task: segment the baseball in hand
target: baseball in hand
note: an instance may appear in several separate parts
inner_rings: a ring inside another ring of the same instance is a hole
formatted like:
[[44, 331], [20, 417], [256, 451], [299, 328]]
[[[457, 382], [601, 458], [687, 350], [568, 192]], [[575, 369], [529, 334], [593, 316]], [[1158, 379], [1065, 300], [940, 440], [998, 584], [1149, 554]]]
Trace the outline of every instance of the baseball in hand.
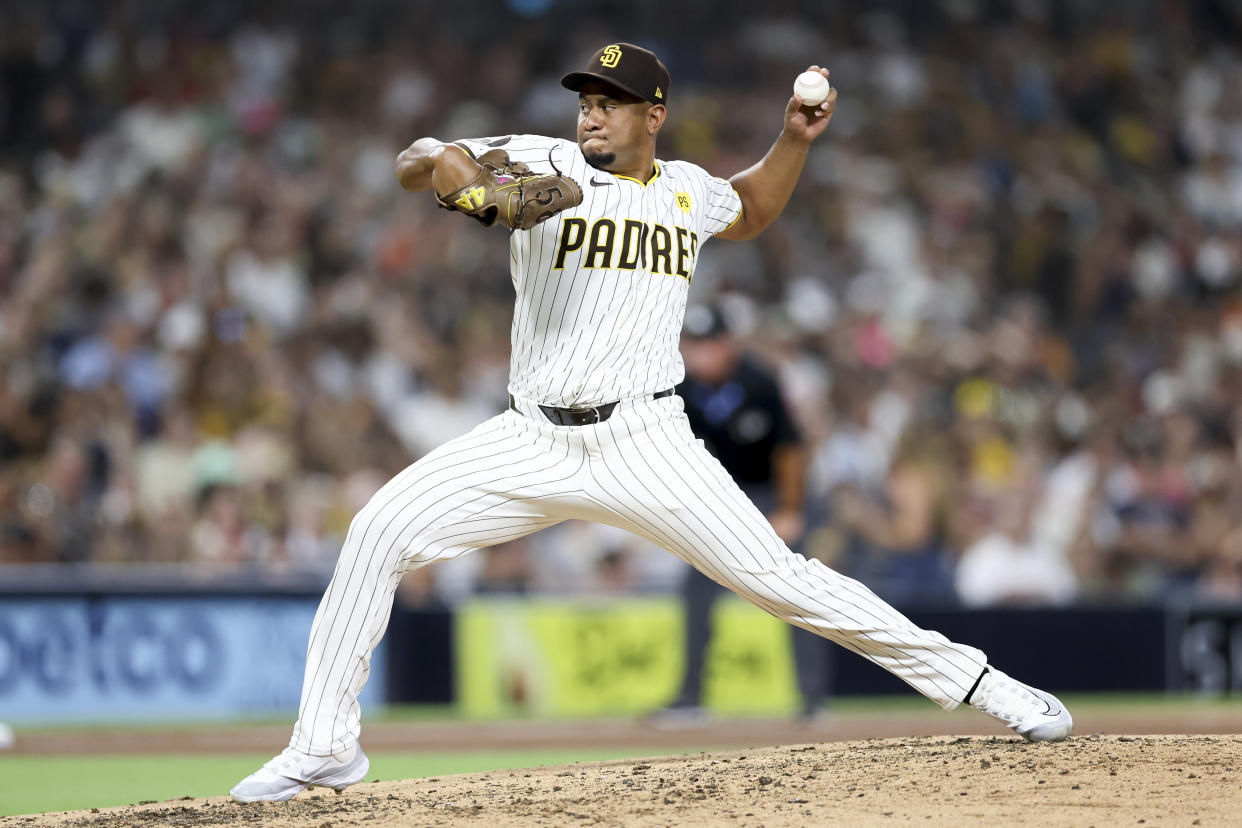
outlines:
[[814, 71], [807, 71], [800, 74], [795, 80], [793, 90], [795, 94], [801, 97], [803, 106], [819, 106], [827, 97], [831, 88], [828, 81], [821, 73]]

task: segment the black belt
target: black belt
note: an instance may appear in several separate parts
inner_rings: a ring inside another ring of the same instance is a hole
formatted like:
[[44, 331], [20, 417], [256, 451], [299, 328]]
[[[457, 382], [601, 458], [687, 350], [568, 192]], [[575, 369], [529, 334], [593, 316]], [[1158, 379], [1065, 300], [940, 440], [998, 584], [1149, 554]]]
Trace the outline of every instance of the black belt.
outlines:
[[[566, 426], [576, 426], [587, 425], [605, 422], [611, 416], [619, 401], [609, 403], [589, 408], [560, 408], [541, 405], [537, 406], [552, 424]], [[658, 399], [672, 395], [675, 391], [671, 388], [652, 394], [652, 399]], [[511, 410], [518, 411], [513, 396], [509, 394], [509, 402]]]

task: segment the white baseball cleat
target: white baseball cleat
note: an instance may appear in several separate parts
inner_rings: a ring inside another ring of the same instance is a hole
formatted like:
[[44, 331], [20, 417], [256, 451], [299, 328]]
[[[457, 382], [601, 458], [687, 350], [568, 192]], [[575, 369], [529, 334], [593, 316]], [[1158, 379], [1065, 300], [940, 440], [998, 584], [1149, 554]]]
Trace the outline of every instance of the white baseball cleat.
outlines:
[[232, 800], [242, 803], [265, 801], [275, 802], [286, 801], [301, 791], [315, 786], [332, 788], [339, 793], [348, 786], [362, 781], [369, 770], [369, 760], [356, 744], [347, 758], [313, 756], [288, 748], [237, 784], [230, 792]]
[[989, 666], [971, 697], [972, 706], [1000, 720], [1028, 741], [1060, 741], [1071, 735], [1073, 723], [1070, 713], [1055, 696], [1020, 682]]

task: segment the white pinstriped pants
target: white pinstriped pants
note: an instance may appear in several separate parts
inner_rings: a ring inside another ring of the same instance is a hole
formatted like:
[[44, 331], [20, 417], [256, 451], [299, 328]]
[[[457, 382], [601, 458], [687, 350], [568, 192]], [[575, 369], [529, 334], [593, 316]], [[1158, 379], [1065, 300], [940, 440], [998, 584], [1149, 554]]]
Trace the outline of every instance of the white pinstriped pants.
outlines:
[[354, 518], [333, 576], [312, 624], [299, 715], [290, 746], [313, 755], [327, 755], [348, 750], [360, 734], [359, 694], [368, 677], [370, 655], [386, 629], [397, 583], [407, 570], [516, 538], [568, 519], [586, 519], [627, 529], [670, 551], [769, 613], [834, 641], [892, 672], [946, 709], [953, 709], [968, 694], [987, 662], [981, 650], [951, 642], [941, 634], [920, 629], [860, 583], [790, 551], [720, 465], [693, 436], [678, 396], [622, 402], [606, 422], [587, 426], [553, 426], [528, 402], [518, 401], [523, 414], [508, 410], [436, 449], [389, 481]]

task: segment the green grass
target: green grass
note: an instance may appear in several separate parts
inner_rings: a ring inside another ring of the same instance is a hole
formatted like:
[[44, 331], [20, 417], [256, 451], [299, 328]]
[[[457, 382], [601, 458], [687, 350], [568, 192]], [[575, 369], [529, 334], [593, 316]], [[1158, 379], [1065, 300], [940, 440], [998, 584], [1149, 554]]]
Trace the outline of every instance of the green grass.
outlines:
[[[1173, 708], [1218, 709], [1236, 709], [1242, 716], [1242, 694], [1231, 697], [1204, 697], [1190, 693], [1141, 692], [1120, 693], [1058, 693], [1059, 697], [1070, 707], [1091, 710], [1112, 710], [1122, 706], [1137, 712], [1167, 710]], [[480, 721], [464, 716], [452, 705], [394, 705], [370, 709], [364, 715], [364, 723], [370, 726], [392, 723], [438, 723]], [[48, 722], [21, 725], [22, 733], [33, 735], [70, 730], [85, 732], [124, 730], [163, 730], [168, 728], [209, 730], [219, 728], [220, 721], [147, 720], [121, 723], [67, 725]], [[832, 700], [831, 708], [838, 714], [927, 712], [930, 708], [927, 700], [913, 693], [894, 695], [837, 697]], [[295, 710], [285, 717], [250, 717], [229, 721], [227, 725], [281, 726], [292, 727]], [[502, 721], [549, 721], [549, 717], [532, 715], [528, 717], [506, 716]], [[567, 721], [599, 718], [598, 717], [566, 717], [550, 720]]]
[[[0, 816], [40, 813], [134, 804], [147, 800], [161, 801], [185, 796], [194, 798], [224, 795], [238, 781], [271, 757], [266, 754], [128, 755], [81, 756], [22, 756], [0, 757]], [[624, 758], [637, 755], [668, 755], [680, 752], [664, 748], [632, 748], [477, 751], [420, 753], [410, 751], [369, 753], [372, 763], [367, 780], [391, 780]]]

